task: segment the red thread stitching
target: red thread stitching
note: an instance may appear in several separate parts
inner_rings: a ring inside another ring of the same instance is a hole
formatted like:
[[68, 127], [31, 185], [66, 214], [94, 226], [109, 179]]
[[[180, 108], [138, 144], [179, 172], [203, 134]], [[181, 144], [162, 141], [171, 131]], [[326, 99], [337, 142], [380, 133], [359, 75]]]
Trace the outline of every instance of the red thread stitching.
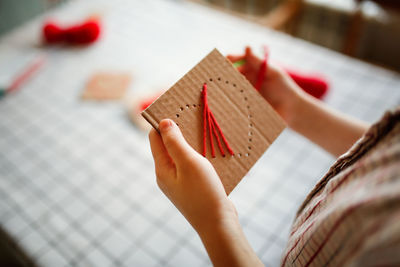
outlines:
[[209, 132], [210, 140], [211, 150], [211, 154], [214, 159], [215, 157], [215, 152], [213, 140], [213, 135], [212, 131], [213, 121], [211, 121], [210, 115], [210, 111], [208, 105], [206, 106], [207, 112], [207, 116]]
[[213, 135], [215, 136], [221, 155], [225, 157], [225, 154], [219, 137], [217, 131], [218, 129], [219, 134], [225, 145], [230, 154], [234, 156], [234, 153], [223, 133], [219, 125], [210, 109], [209, 109], [207, 97], [207, 85], [208, 84], [204, 83], [202, 92], [203, 108], [203, 156], [206, 157], [206, 150], [207, 128], [208, 124], [209, 131], [211, 150], [212, 157], [215, 157], [215, 152], [213, 140]]
[[234, 155], [234, 153], [228, 142], [223, 133], [221, 129], [212, 112], [210, 112], [211, 117], [214, 123], [217, 128], [218, 131], [228, 150], [231, 155]]
[[206, 143], [207, 127], [206, 122], [207, 124], [207, 109], [208, 105], [207, 100], [207, 93], [206, 86], [204, 90], [204, 85], [203, 87], [202, 95], [203, 103], [203, 153], [202, 153], [205, 158], [206, 154]]
[[215, 137], [216, 137], [218, 146], [223, 157], [225, 157], [225, 153], [222, 146], [220, 139], [215, 128], [214, 122], [212, 119], [211, 123], [212, 122], [211, 126]]

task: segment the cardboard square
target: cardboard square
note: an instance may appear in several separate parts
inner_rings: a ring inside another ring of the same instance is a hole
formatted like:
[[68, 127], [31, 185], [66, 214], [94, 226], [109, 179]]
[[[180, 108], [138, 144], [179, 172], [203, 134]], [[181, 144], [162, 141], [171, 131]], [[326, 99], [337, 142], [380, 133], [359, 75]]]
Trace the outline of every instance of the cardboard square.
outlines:
[[208, 98], [209, 106], [234, 152], [234, 157], [228, 154], [223, 158], [217, 147], [215, 159], [211, 155], [208, 135], [207, 140], [207, 159], [212, 163], [224, 186], [226, 193], [229, 194], [277, 137], [285, 127], [285, 123], [264, 98], [259, 94], [245, 77], [237, 71], [229, 61], [215, 49], [212, 52], [145, 110], [141, 114], [157, 131], [159, 123], [162, 119], [169, 118], [177, 123], [188, 143], [198, 152], [202, 154], [203, 132], [203, 114], [201, 93], [203, 88], [203, 84], [207, 82], [208, 90]]
[[126, 73], [116, 73], [104, 72], [100, 72], [94, 74], [89, 80], [83, 93], [82, 97], [83, 99], [104, 100], [110, 100], [121, 99], [125, 94], [131, 80], [131, 76]]

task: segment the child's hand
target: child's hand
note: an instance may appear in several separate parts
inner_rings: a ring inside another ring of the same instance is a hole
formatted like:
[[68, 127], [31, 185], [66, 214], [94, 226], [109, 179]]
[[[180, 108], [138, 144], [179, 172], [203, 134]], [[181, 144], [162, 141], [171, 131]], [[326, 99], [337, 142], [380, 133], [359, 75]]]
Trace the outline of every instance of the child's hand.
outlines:
[[[290, 125], [296, 112], [294, 110], [300, 95], [303, 95], [302, 91], [294, 81], [281, 69], [268, 62], [267, 70], [264, 77], [264, 81], [260, 90], [261, 95], [267, 100], [286, 122]], [[254, 85], [256, 84], [258, 73], [263, 60], [255, 56], [250, 47], [246, 47], [245, 53], [242, 55], [228, 55], [227, 57], [232, 63], [243, 59], [247, 62], [242, 66], [238, 67], [238, 70]]]
[[161, 137], [153, 128], [149, 135], [155, 166], [158, 186], [187, 219], [198, 233], [207, 251], [214, 266], [263, 266], [261, 262], [250, 246], [240, 226], [237, 214], [232, 202], [228, 199], [220, 179], [209, 161], [198, 153], [186, 142], [177, 125], [172, 120], [167, 119], [160, 121], [159, 128]]
[[[340, 113], [332, 110], [317, 99], [303, 92], [293, 80], [282, 70], [268, 62], [267, 70], [264, 77], [264, 81], [260, 90], [261, 95], [268, 101], [287, 123], [289, 127], [323, 148], [335, 156], [339, 156], [348, 150], [355, 141], [362, 136], [367, 129], [368, 125], [360, 121], [347, 117]], [[247, 62], [237, 69], [254, 85], [256, 83], [257, 77], [262, 61], [261, 59], [255, 56], [249, 47], [247, 47], [244, 55], [235, 56], [229, 55], [228, 58], [232, 63], [243, 59]]]
[[191, 224], [197, 232], [208, 231], [207, 227], [212, 226], [217, 226], [231, 219], [237, 220], [237, 216], [235, 208], [228, 198], [220, 179], [209, 161], [194, 150], [185, 140], [178, 127], [172, 120], [167, 119], [161, 121], [159, 126], [161, 137], [153, 128], [149, 135], [152, 153], [154, 158], [157, 181], [160, 188], [164, 193], [186, 218]]

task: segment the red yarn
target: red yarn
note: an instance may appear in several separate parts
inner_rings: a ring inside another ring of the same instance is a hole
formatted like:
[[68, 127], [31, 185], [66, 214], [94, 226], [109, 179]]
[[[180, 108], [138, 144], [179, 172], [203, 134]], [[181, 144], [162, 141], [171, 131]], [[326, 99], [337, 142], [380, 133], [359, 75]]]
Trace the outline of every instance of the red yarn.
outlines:
[[313, 96], [319, 99], [322, 99], [327, 92], [329, 87], [328, 83], [325, 78], [319, 75], [305, 75], [291, 70], [285, 69], [285, 70], [288, 74], [304, 91]]
[[215, 155], [215, 151], [213, 139], [213, 134], [212, 129], [214, 125], [213, 126], [213, 121], [211, 120], [210, 113], [211, 113], [209, 109], [208, 104], [207, 105], [207, 116], [209, 132], [210, 140], [211, 150], [211, 154], [214, 159]]
[[139, 110], [142, 111], [144, 110], [154, 102], [161, 94], [157, 94], [155, 95], [145, 99], [141, 102], [139, 104]]
[[206, 154], [206, 147], [207, 129], [207, 123], [208, 111], [207, 92], [207, 87], [205, 83], [203, 86], [202, 94], [203, 106], [203, 152], [202, 154], [205, 158]]
[[217, 143], [220, 151], [223, 157], [225, 157], [225, 153], [223, 149], [222, 145], [216, 130], [215, 127], [213, 119], [212, 121], [213, 123], [211, 125], [213, 133], [217, 140]]
[[63, 35], [63, 30], [57, 25], [54, 23], [50, 22], [46, 24], [45, 24], [43, 28], [43, 32], [44, 40], [49, 44], [62, 42], [64, 38]]
[[228, 150], [231, 155], [235, 155], [224, 135], [211, 110], [209, 109], [207, 97], [207, 85], [208, 84], [204, 83], [202, 92], [203, 108], [203, 153], [202, 153], [205, 158], [206, 154], [206, 150], [207, 128], [208, 125], [210, 139], [211, 151], [212, 157], [215, 157], [215, 152], [213, 140], [213, 134], [217, 141], [218, 146], [222, 156], [225, 156], [221, 141], [215, 128], [217, 129]]
[[63, 28], [53, 22], [46, 23], [43, 27], [43, 37], [45, 42], [49, 44], [60, 43], [65, 43], [73, 45], [77, 45], [88, 44], [95, 42], [99, 37], [101, 29], [100, 24], [98, 20], [91, 19], [79, 24], [73, 25], [69, 27]]
[[141, 103], [140, 104], [139, 110], [142, 111], [143, 111], [154, 102], [155, 99], [150, 99], [152, 100], [146, 100]]
[[221, 137], [225, 144], [228, 150], [231, 155], [234, 155], [234, 153], [228, 142], [223, 133], [221, 128], [220, 127], [213, 114], [214, 113], [210, 113], [212, 120], [214, 124], [217, 128], [221, 136]]
[[260, 90], [264, 81], [267, 69], [267, 64], [269, 52], [268, 48], [265, 45], [264, 47], [264, 58], [260, 66], [257, 76], [256, 85], [255, 83], [255, 88], [257, 91], [261, 91]]

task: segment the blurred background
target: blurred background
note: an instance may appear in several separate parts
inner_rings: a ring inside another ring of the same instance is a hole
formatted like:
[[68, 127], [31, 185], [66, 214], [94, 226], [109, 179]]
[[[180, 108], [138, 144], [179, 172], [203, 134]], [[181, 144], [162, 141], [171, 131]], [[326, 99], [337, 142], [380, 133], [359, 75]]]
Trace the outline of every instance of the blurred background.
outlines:
[[[248, 44], [260, 56], [265, 45], [270, 48], [270, 59], [301, 76], [322, 79], [327, 87], [320, 98], [331, 107], [370, 123], [380, 118], [384, 111], [400, 104], [400, 45], [399, 0], [358, 1], [352, 0], [62, 0], [0, 0], [0, 266], [97, 266], [212, 266], [197, 234], [157, 187], [147, 135], [148, 124], [140, 120], [140, 110], [171, 86], [215, 47], [224, 54], [241, 53]], [[287, 128], [259, 160], [229, 196], [236, 207], [246, 236], [259, 257], [268, 266], [279, 266], [293, 219], [300, 204], [335, 159], [321, 149]], [[57, 26], [69, 27], [75, 38], [60, 39]]]
[[[294, 36], [339, 52], [357, 58], [392, 69], [400, 71], [400, 2], [396, 0], [188, 0], [211, 7], [276, 30], [282, 31]], [[0, 0], [0, 35], [43, 12], [69, 0]]]

